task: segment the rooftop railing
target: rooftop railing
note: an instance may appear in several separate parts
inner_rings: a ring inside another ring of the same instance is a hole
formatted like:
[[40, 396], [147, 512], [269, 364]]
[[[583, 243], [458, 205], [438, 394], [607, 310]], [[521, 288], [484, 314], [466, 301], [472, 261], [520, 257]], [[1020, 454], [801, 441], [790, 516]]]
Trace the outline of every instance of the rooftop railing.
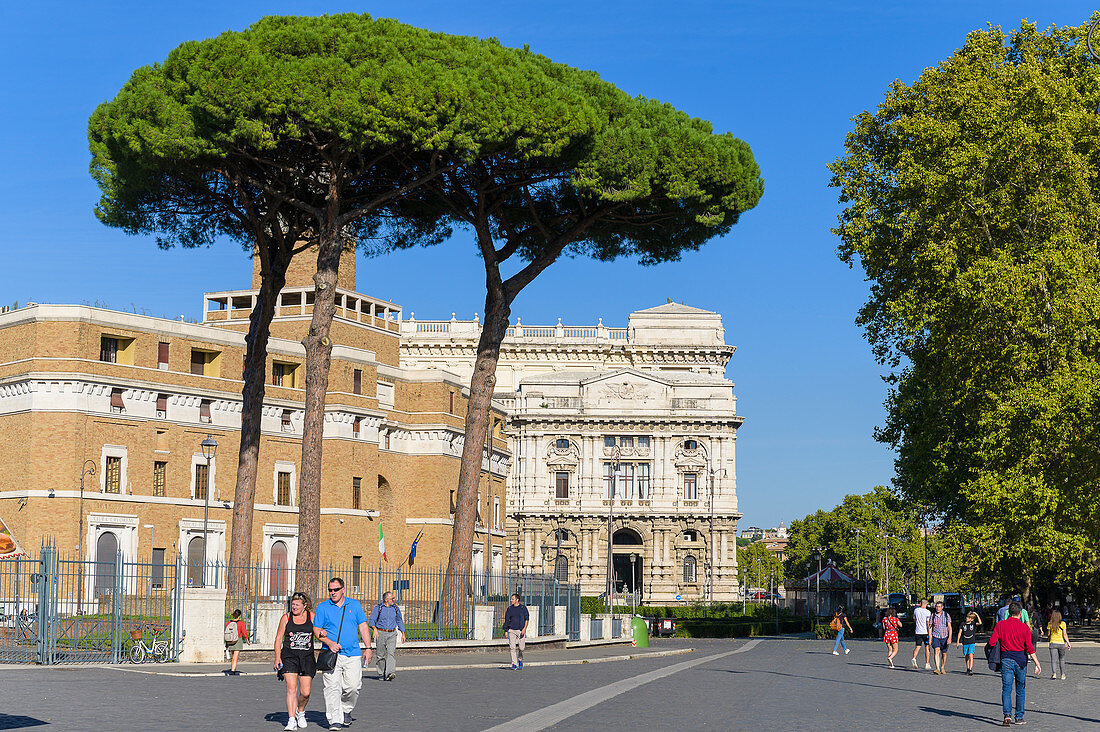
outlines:
[[[336, 317], [396, 332], [401, 331], [401, 307], [393, 303], [341, 288], [336, 288]], [[206, 293], [204, 299], [203, 323], [218, 323], [247, 320], [256, 304], [258, 290], [241, 290]], [[275, 310], [275, 318], [312, 316], [314, 300], [314, 286], [284, 288], [279, 294]]]
[[[607, 327], [602, 324], [602, 319], [595, 326], [567, 326], [562, 324], [560, 318], [556, 325], [524, 326], [517, 319], [517, 323], [507, 328], [505, 339], [520, 340], [558, 340], [600, 342], [629, 341], [629, 329]], [[452, 315], [451, 320], [416, 320], [414, 315], [401, 322], [400, 331], [403, 337], [415, 339], [420, 338], [447, 337], [475, 339], [480, 335], [482, 324], [477, 316], [470, 320], [459, 320]]]

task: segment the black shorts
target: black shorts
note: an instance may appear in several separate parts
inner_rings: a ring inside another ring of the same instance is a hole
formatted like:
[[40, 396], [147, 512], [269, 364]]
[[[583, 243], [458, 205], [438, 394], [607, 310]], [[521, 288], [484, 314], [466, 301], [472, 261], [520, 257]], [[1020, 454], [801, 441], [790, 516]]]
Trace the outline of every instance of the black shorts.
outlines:
[[915, 636], [915, 645], [920, 646], [929, 645], [929, 640], [927, 635], [922, 634]]
[[315, 677], [316, 671], [316, 659], [313, 651], [283, 650], [281, 657], [284, 665], [283, 670], [283, 674], [292, 673], [302, 676]]

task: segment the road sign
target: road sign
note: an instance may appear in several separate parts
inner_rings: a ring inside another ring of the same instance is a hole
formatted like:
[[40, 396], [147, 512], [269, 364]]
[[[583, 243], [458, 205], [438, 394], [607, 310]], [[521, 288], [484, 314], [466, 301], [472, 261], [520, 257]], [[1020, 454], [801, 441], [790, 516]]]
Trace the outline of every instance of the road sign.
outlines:
[[677, 600], [675, 601], [680, 601], [681, 599], [681, 595], [676, 595], [675, 599]]

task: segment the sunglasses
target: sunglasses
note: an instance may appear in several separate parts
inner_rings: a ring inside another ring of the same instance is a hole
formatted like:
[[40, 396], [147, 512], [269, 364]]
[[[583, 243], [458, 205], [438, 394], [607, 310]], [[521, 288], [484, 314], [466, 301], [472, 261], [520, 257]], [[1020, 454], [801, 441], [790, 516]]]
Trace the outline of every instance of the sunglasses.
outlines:
[[329, 590], [330, 594], [338, 592], [343, 590], [345, 588], [341, 587], [337, 587], [339, 588], [329, 588]]

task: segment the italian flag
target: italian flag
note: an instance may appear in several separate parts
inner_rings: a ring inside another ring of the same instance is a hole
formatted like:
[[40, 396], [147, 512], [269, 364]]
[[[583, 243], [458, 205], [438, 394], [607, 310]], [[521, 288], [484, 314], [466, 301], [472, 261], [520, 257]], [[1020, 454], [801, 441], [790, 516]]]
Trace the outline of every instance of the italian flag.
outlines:
[[379, 522], [378, 549], [381, 554], [384, 561], [388, 561], [388, 558], [386, 556], [386, 551], [382, 524]]

